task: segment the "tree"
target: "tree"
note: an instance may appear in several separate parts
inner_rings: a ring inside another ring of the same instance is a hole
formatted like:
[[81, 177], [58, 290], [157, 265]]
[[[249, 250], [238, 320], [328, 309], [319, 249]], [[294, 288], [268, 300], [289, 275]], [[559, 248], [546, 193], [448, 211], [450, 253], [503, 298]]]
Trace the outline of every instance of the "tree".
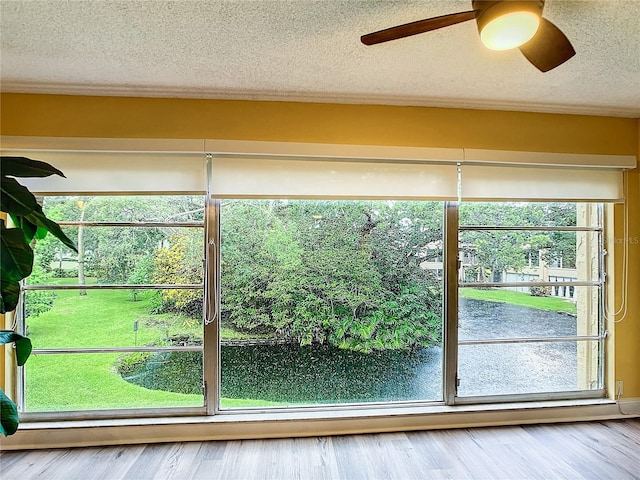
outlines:
[[[467, 269], [473, 280], [498, 282], [502, 280], [502, 272], [506, 270], [520, 271], [528, 264], [529, 256], [537, 259], [541, 251], [543, 261], [550, 263], [561, 263], [566, 268], [575, 268], [576, 240], [576, 232], [516, 230], [463, 231], [460, 237], [461, 248], [472, 251], [477, 264], [474, 268]], [[576, 222], [576, 205], [572, 203], [463, 203], [460, 209], [460, 225], [533, 227], [540, 226], [574, 226]]]
[[[31, 316], [36, 316], [48, 311], [53, 307], [54, 302], [57, 292], [45, 290], [34, 290], [23, 293], [23, 297], [24, 305], [24, 318], [28, 318]], [[40, 265], [35, 262], [29, 280], [33, 284], [39, 284], [46, 283], [50, 280], [51, 274], [43, 271]]]
[[[202, 256], [203, 246], [202, 236], [191, 235], [187, 232], [179, 232], [171, 235], [162, 247], [156, 250], [149, 266], [153, 283], [168, 284], [200, 284], [203, 280]], [[187, 289], [169, 289], [159, 291], [160, 303], [157, 307], [157, 311], [179, 313], [198, 318], [202, 318], [202, 291]]]
[[[142, 227], [113, 227], [93, 226], [91, 227], [68, 227], [66, 231], [81, 244], [82, 255], [78, 255], [78, 273], [80, 285], [84, 274], [95, 277], [102, 283], [151, 283], [151, 269], [144, 269], [139, 265], [147, 264], [154, 251], [160, 247], [167, 238], [181, 229], [172, 226], [152, 228]], [[134, 223], [154, 221], [161, 222], [202, 220], [203, 216], [202, 196], [155, 196], [151, 197], [135, 196], [118, 197], [108, 196], [84, 197], [45, 197], [45, 209], [51, 217], [59, 221], [118, 222]], [[70, 250], [61, 250], [49, 242], [44, 241], [37, 244], [37, 257], [46, 270], [50, 270], [52, 260], [56, 257], [61, 259], [72, 254]], [[149, 275], [143, 276], [144, 271]]]
[[49, 232], [70, 248], [75, 250], [75, 245], [55, 222], [46, 216], [42, 208], [33, 194], [16, 180], [16, 178], [43, 177], [54, 175], [64, 176], [61, 172], [47, 163], [22, 157], [6, 157], [2, 156], [0, 169], [1, 179], [0, 211], [9, 214], [16, 228], [7, 228], [4, 220], [0, 220], [0, 240], [1, 251], [0, 255], [2, 276], [0, 284], [0, 314], [14, 310], [18, 302], [19, 292], [19, 282], [31, 274], [34, 261], [34, 254], [30, 244], [34, 238], [43, 237]]
[[442, 236], [442, 204], [399, 202], [283, 201], [238, 201], [226, 203], [222, 209], [222, 321], [238, 329], [250, 331], [273, 331], [302, 345], [317, 342], [363, 351], [388, 348], [405, 349], [432, 345], [440, 341], [441, 305], [441, 284], [433, 273], [419, 267], [427, 255], [426, 244]]

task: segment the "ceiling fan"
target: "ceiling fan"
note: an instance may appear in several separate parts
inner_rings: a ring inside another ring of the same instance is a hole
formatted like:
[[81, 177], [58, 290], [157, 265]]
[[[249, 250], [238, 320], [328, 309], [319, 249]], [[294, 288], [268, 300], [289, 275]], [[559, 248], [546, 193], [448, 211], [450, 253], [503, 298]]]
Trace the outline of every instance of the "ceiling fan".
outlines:
[[430, 31], [475, 19], [477, 24], [481, 40], [488, 48], [495, 50], [505, 50], [518, 47], [528, 61], [542, 72], [546, 72], [562, 64], [575, 55], [575, 50], [565, 35], [554, 24], [542, 17], [545, 0], [472, 0], [472, 10], [450, 14], [409, 23], [385, 29], [362, 36], [361, 41], [366, 45], [373, 45]]

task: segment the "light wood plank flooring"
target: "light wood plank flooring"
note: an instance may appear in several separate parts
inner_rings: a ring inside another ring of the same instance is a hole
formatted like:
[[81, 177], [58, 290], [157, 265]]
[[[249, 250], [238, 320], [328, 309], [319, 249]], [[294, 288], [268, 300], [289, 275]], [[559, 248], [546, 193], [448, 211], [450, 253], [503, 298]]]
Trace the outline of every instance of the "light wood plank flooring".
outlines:
[[169, 479], [343, 479], [347, 480], [406, 479], [590, 479], [607, 480], [640, 479], [640, 419], [580, 423], [465, 429], [323, 437], [261, 440], [199, 442], [7, 452], [0, 453], [0, 476], [3, 480], [54, 479], [72, 480]]

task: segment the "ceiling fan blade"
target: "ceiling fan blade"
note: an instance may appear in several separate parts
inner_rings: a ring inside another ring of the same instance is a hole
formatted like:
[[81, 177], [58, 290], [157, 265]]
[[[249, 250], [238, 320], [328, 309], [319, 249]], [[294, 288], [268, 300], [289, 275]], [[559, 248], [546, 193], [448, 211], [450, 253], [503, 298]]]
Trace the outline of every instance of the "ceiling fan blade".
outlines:
[[538, 31], [532, 40], [519, 47], [524, 56], [537, 68], [542, 72], [546, 72], [562, 64], [574, 56], [576, 52], [570, 42], [560, 29], [548, 20], [541, 18], [541, 22]]
[[362, 43], [366, 45], [373, 45], [422, 33], [434, 30], [470, 20], [476, 18], [476, 10], [461, 12], [417, 21], [393, 27], [361, 36]]

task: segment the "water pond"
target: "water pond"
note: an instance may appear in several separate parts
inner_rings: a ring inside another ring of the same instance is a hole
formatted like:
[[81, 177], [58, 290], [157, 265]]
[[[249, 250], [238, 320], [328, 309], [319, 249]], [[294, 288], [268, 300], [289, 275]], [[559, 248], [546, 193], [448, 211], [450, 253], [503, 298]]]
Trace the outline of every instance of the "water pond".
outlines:
[[[442, 400], [442, 348], [436, 347], [413, 352], [387, 351], [366, 354], [318, 345], [299, 347], [291, 345], [223, 345], [221, 353], [221, 388], [223, 397], [237, 399], [254, 399], [286, 405], [400, 401], [405, 400]], [[460, 395], [464, 396], [572, 390], [577, 390], [577, 355], [575, 342], [460, 346], [459, 357]], [[561, 336], [576, 335], [576, 318], [566, 314], [500, 303], [460, 298], [460, 340], [491, 338], [527, 337], [546, 335]], [[126, 376], [127, 380], [145, 387], [190, 393], [199, 393], [202, 372], [200, 353], [189, 351], [189, 355], [165, 354], [150, 357], [146, 364]]]

